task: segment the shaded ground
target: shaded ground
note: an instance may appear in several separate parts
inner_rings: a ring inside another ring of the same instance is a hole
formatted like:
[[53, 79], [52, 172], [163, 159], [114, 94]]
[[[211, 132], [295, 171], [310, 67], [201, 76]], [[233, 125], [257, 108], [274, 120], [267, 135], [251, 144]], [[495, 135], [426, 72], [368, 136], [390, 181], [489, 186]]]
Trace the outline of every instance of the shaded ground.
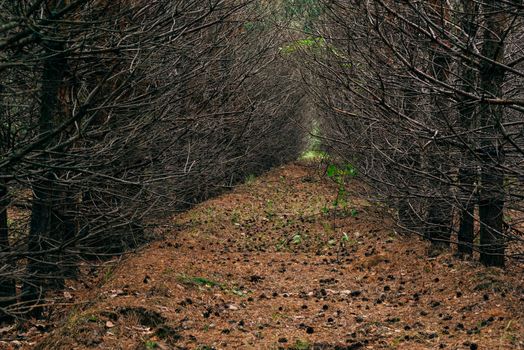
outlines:
[[[206, 202], [176, 219], [176, 229], [162, 241], [155, 243], [136, 256], [130, 257], [104, 278], [108, 281], [101, 287], [92, 291], [93, 304], [72, 311], [66, 323], [38, 345], [40, 349], [277, 349], [519, 349], [524, 348], [524, 285], [521, 267], [511, 266], [506, 270], [484, 268], [471, 261], [460, 261], [449, 255], [426, 258], [427, 245], [419, 239], [399, 236], [379, 205], [355, 198], [344, 210], [339, 210], [334, 229], [333, 211], [327, 211], [336, 193], [336, 188], [320, 174], [318, 168], [295, 164], [276, 169], [262, 178], [249, 182], [231, 193]], [[70, 298], [78, 298], [72, 290]]]

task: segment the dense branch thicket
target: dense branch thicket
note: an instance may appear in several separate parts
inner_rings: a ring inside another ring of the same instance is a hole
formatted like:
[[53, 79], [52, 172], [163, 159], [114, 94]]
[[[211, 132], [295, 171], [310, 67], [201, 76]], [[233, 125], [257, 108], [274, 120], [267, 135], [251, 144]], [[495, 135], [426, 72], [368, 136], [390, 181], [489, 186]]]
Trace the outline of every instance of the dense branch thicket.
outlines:
[[[324, 149], [336, 160], [357, 169], [372, 199], [387, 203], [403, 231], [419, 234], [431, 241], [431, 254], [455, 244], [458, 255], [478, 255], [484, 265], [503, 266], [508, 258], [524, 259], [524, 47], [524, 3], [520, 0], [433, 0], [429, 1], [357, 0], [156, 0], [0, 0], [0, 318], [41, 316], [53, 291], [63, 290], [67, 279], [82, 277], [81, 267], [135, 248], [152, 238], [156, 223], [273, 166], [295, 159], [307, 144], [306, 131], [312, 130]], [[313, 104], [318, 115], [308, 120]]]
[[301, 116], [302, 90], [287, 77], [293, 73], [283, 64], [277, 50], [284, 38], [267, 26], [267, 16], [272, 14], [263, 3], [237, 0], [163, 0], [155, 1], [129, 0], [23, 0], [0, 2], [0, 314], [4, 318], [12, 316], [41, 315], [47, 291], [63, 289], [65, 279], [78, 277], [80, 263], [101, 259], [136, 247], [150, 237], [153, 220], [196, 203], [229, 187], [251, 174], [258, 174], [276, 165], [296, 158], [303, 146], [304, 133], [294, 123], [308, 123]]
[[431, 240], [434, 253], [454, 242], [462, 255], [480, 251], [480, 260], [487, 265], [503, 266], [506, 257], [523, 258], [524, 103], [523, 87], [524, 50], [522, 46], [524, 9], [522, 1], [461, 0], [445, 1], [391, 1], [387, 0], [355, 1], [324, 0], [315, 3], [323, 10], [310, 32], [309, 44], [301, 47], [302, 55], [296, 60], [321, 113], [319, 135], [329, 152], [354, 165], [369, 185], [372, 196], [384, 200], [394, 209], [400, 226], [406, 231], [418, 233]]

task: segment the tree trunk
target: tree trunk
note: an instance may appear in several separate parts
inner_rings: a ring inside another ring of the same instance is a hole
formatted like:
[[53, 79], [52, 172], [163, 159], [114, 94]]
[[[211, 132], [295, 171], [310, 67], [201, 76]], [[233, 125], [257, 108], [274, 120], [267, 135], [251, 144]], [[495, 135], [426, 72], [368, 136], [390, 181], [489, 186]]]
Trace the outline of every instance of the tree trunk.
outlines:
[[[458, 252], [461, 254], [467, 254], [471, 255], [473, 253], [474, 233], [474, 220], [476, 197], [474, 190], [473, 191], [476, 178], [476, 173], [474, 169], [471, 169], [466, 163], [459, 171], [460, 195], [460, 212], [458, 237]], [[465, 161], [469, 163], [470, 157], [464, 156]]]
[[[78, 237], [78, 226], [76, 218], [78, 207], [78, 203], [75, 197], [76, 193], [71, 191], [71, 189], [66, 189], [63, 196], [64, 200], [61, 206], [62, 215], [61, 216], [62, 229], [63, 235], [62, 242], [64, 246], [69, 247], [74, 246], [74, 243]], [[78, 268], [77, 261], [78, 263], [77, 255], [64, 252], [62, 252], [61, 261], [62, 276], [66, 278], [74, 278], [78, 277]]]
[[[398, 213], [400, 225], [409, 231], [420, 229], [421, 222], [416, 211], [414, 210], [412, 201], [410, 201], [410, 194], [413, 190], [409, 184], [416, 180], [411, 179], [414, 176], [403, 168], [399, 169], [407, 184], [400, 189], [400, 197], [398, 201]], [[404, 83], [405, 87], [403, 97], [403, 111], [405, 115], [411, 118], [415, 117], [417, 93], [413, 87], [413, 82], [408, 79], [406, 79]], [[414, 148], [410, 140], [403, 138], [400, 141], [407, 155], [398, 160], [403, 166], [409, 169], [418, 169], [420, 166], [420, 153], [410, 150], [410, 146]]]
[[[2, 272], [0, 272], [0, 322], [8, 321], [12, 318], [2, 310], [16, 303], [16, 289], [15, 280], [9, 276], [11, 268], [13, 267], [13, 263], [8, 257], [0, 259], [0, 268]], [[8, 216], [7, 209], [9, 205], [9, 192], [7, 183], [0, 179], [0, 254], [6, 254], [10, 252], [9, 233]], [[0, 117], [4, 117], [4, 105], [0, 99]], [[5, 145], [7, 149], [9, 140], [0, 140], [2, 142], [0, 145]], [[3, 93], [3, 87], [0, 83], [0, 94]]]
[[[4, 309], [16, 303], [16, 295], [15, 280], [9, 275], [13, 263], [6, 258], [0, 261], [0, 268], [2, 269], [0, 273], [0, 322], [8, 321], [12, 318], [7, 314], [1, 310]], [[8, 216], [7, 209], [9, 204], [8, 191], [8, 186], [4, 183], [0, 183], [0, 254], [9, 253], [10, 249], [9, 240]]]
[[481, 176], [482, 185], [481, 196], [479, 205], [480, 227], [480, 259], [483, 264], [487, 266], [496, 266], [503, 267], [505, 263], [505, 239], [503, 233], [503, 220], [504, 198], [503, 186], [504, 178], [503, 172], [497, 169], [491, 169], [484, 167], [482, 171], [482, 178]]
[[[504, 152], [499, 131], [499, 125], [503, 122], [504, 110], [502, 106], [496, 105], [482, 104], [480, 110], [480, 125], [485, 128], [485, 134], [481, 142], [481, 150], [480, 157], [482, 161], [481, 170], [481, 183], [479, 209], [480, 227], [480, 248], [481, 254], [480, 259], [482, 263], [488, 266], [504, 266], [505, 242], [503, 231], [504, 186]], [[485, 23], [484, 43], [481, 51], [482, 55], [496, 62], [503, 63], [505, 51], [505, 33], [508, 27], [509, 15], [505, 10], [505, 3], [495, 0], [487, 0], [484, 5]], [[503, 84], [505, 77], [505, 69], [485, 59], [481, 61], [480, 74], [481, 79], [480, 86], [485, 98], [503, 97]]]
[[[475, 183], [477, 179], [477, 173], [474, 164], [474, 160], [470, 150], [464, 146], [459, 173], [459, 201], [460, 219], [458, 235], [458, 252], [461, 254], [467, 254], [471, 255], [473, 253], [474, 231], [474, 216], [476, 200], [476, 195], [474, 192]], [[474, 0], [462, 0], [464, 13], [462, 21], [462, 27], [467, 36], [469, 52], [473, 52], [476, 34], [478, 30], [477, 19], [479, 8], [478, 3]], [[460, 74], [460, 87], [464, 92], [474, 93], [476, 87], [477, 75], [472, 63], [463, 58]], [[469, 98], [463, 98], [459, 105], [460, 123], [462, 130], [466, 132], [472, 128], [474, 120], [475, 107], [474, 102]], [[467, 133], [464, 137], [464, 142], [473, 148], [475, 141]]]
[[[28, 303], [41, 301], [46, 289], [46, 280], [55, 279], [53, 284], [59, 283], [63, 276], [59, 276], [57, 263], [58, 249], [61, 244], [60, 232], [56, 231], [56, 217], [54, 217], [54, 208], [56, 201], [55, 181], [52, 173], [48, 170], [44, 177], [33, 184], [33, 202], [28, 243], [28, 253], [27, 276], [23, 288], [22, 299]], [[48, 57], [43, 64], [43, 70], [41, 92], [41, 104], [39, 120], [40, 135], [44, 135], [52, 131], [58, 109], [58, 93], [63, 80], [66, 61], [63, 55], [63, 45], [59, 43], [48, 42]], [[39, 316], [41, 312], [40, 308], [34, 308], [31, 313], [35, 317]], [[42, 163], [51, 161], [51, 155], [43, 155]], [[42, 151], [49, 145], [43, 144]]]
[[[449, 199], [450, 191], [450, 187], [447, 183], [446, 175], [449, 170], [449, 163], [447, 159], [448, 153], [447, 151], [448, 147], [444, 144], [439, 144], [435, 139], [433, 147], [435, 152], [429, 152], [429, 170], [435, 176], [434, 197], [430, 202], [426, 222], [427, 226], [426, 231], [426, 235], [430, 240], [434, 247], [446, 247], [450, 244], [453, 209]], [[435, 45], [431, 51], [433, 56], [430, 68], [436, 79], [445, 83], [449, 80], [450, 60], [447, 52], [441, 48]], [[446, 114], [450, 106], [448, 98], [438, 93], [440, 92], [435, 92], [432, 101], [434, 123], [438, 129], [447, 118]], [[433, 3], [434, 16], [436, 21], [441, 24], [443, 31], [447, 25], [446, 20], [448, 15], [446, 5], [444, 1], [440, 0]]]

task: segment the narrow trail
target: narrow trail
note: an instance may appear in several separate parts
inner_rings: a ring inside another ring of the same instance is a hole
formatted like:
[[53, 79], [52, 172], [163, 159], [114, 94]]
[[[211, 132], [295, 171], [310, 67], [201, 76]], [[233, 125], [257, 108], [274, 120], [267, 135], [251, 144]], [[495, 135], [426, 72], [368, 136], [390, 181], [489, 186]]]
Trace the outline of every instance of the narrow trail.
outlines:
[[[428, 260], [425, 250], [428, 246], [418, 238], [399, 236], [380, 205], [355, 198], [347, 206], [358, 211], [357, 215], [340, 215], [333, 230], [332, 215], [323, 210], [333, 199], [337, 189], [313, 166], [294, 164], [279, 168], [222, 196], [204, 203], [174, 220], [176, 227], [163, 241], [157, 242], [119, 265], [101, 288], [92, 292], [97, 299], [84, 309], [73, 311], [67, 322], [38, 345], [42, 349], [307, 349], [520, 349], [524, 343], [524, 284], [521, 278], [522, 271], [486, 269], [471, 261], [460, 261], [447, 254]], [[341, 240], [345, 231], [349, 239]]]

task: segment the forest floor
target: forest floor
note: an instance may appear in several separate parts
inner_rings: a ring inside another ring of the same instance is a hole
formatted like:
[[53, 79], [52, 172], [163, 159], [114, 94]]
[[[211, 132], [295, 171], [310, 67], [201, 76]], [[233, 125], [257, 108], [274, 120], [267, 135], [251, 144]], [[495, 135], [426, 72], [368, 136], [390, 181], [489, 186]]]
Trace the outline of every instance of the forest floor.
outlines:
[[[91, 301], [69, 310], [67, 318], [59, 327], [27, 348], [52, 349], [338, 349], [524, 349], [524, 269], [512, 263], [507, 269], [485, 268], [472, 260], [459, 260], [448, 252], [432, 258], [427, 257], [428, 244], [417, 237], [399, 236], [384, 206], [354, 196], [345, 210], [339, 209], [337, 218], [327, 211], [337, 194], [337, 188], [316, 166], [299, 163], [278, 168], [219, 197], [208, 201], [173, 219], [173, 226], [163, 239], [126, 258], [114, 268], [104, 272], [103, 283], [88, 290], [67, 290], [67, 300]], [[360, 186], [356, 180], [352, 185], [355, 190]]]

